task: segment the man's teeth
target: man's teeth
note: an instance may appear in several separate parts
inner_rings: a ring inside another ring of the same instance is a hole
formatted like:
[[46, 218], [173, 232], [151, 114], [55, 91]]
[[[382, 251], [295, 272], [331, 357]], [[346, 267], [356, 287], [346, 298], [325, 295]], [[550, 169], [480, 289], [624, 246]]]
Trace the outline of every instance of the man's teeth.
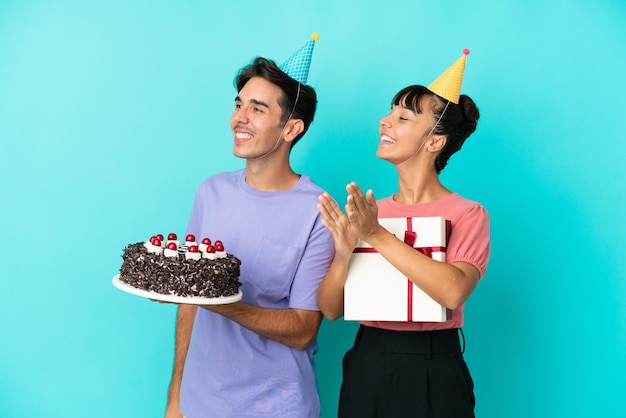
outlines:
[[386, 135], [382, 135], [381, 137], [381, 141], [384, 142], [392, 144], [396, 142], [390, 137]]
[[252, 135], [248, 133], [241, 132], [237, 132], [235, 135], [236, 138], [239, 139], [248, 139], [252, 138]]

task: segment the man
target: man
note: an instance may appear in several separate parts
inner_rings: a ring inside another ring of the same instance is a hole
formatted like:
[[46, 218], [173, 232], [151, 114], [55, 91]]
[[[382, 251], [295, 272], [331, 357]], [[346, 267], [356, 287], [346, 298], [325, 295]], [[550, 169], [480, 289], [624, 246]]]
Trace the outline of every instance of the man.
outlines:
[[227, 250], [241, 259], [242, 301], [230, 304], [202, 306], [180, 305], [178, 309], [174, 371], [168, 394], [167, 418], [184, 416], [188, 418], [265, 416], [270, 417], [319, 417], [320, 409], [313, 359], [318, 347], [315, 340], [322, 318], [316, 300], [317, 288], [335, 254], [332, 238], [323, 225], [317, 207], [318, 197], [322, 191], [307, 176], [294, 173], [289, 160], [291, 147], [304, 135], [313, 119], [316, 106], [316, 93], [306, 84], [306, 74], [297, 81], [268, 60], [258, 58], [241, 70], [236, 79], [238, 93], [231, 119], [235, 155], [246, 160], [245, 169], [230, 173], [220, 173], [205, 180], [198, 188], [188, 226], [188, 233], [222, 240]]

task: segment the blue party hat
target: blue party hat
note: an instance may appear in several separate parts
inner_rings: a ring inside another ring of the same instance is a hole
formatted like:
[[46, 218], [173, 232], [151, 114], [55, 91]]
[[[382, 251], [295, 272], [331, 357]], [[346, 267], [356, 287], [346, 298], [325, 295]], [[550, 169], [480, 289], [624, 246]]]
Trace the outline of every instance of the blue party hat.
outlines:
[[317, 33], [313, 33], [311, 37], [312, 39], [307, 42], [282, 64], [280, 65], [280, 69], [295, 80], [303, 84], [306, 84], [308, 76], [315, 41], [319, 40], [319, 36]]

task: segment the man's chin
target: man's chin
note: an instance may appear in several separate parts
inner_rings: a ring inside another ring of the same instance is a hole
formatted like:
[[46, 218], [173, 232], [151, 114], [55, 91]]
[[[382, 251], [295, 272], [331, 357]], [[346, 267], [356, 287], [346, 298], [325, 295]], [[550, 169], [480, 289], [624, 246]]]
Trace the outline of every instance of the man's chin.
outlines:
[[238, 158], [248, 160], [254, 160], [258, 158], [260, 156], [251, 155], [248, 153], [239, 152], [235, 149], [234, 151], [233, 149], [233, 155]]
[[235, 157], [244, 159], [247, 158], [247, 155], [242, 148], [241, 145], [235, 144], [233, 148], [233, 154]]

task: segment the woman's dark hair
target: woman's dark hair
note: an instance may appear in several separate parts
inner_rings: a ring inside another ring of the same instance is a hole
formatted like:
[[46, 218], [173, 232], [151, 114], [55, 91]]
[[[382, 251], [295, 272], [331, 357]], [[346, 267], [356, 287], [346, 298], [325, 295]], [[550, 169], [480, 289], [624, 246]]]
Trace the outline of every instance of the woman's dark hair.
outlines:
[[[254, 77], [260, 77], [279, 87], [283, 93], [279, 99], [278, 103], [282, 111], [282, 123], [286, 123], [291, 114], [293, 119], [301, 119], [304, 124], [304, 130], [291, 142], [292, 148], [307, 131], [310, 125], [313, 120], [316, 109], [317, 102], [315, 90], [309, 86], [302, 84], [290, 77], [279, 68], [274, 61], [262, 57], [258, 57], [253, 59], [251, 63], [240, 70], [235, 79], [235, 85], [238, 92], [242, 89], [249, 80]], [[298, 88], [300, 88], [300, 92], [298, 96]], [[296, 103], [296, 96], [298, 99]]]
[[[418, 113], [422, 114], [421, 101], [422, 97], [429, 96], [435, 98], [435, 103], [433, 107], [433, 124], [439, 121], [432, 134], [447, 136], [446, 144], [438, 156], [435, 162], [435, 167], [438, 173], [445, 167], [450, 157], [461, 148], [467, 138], [475, 131], [479, 117], [479, 111], [472, 99], [464, 94], [460, 96], [458, 105], [450, 102], [446, 110], [447, 100], [435, 94], [423, 86], [417, 85], [413, 85], [405, 88], [398, 92], [393, 99], [392, 104], [404, 106]], [[441, 115], [445, 108], [445, 114]]]

